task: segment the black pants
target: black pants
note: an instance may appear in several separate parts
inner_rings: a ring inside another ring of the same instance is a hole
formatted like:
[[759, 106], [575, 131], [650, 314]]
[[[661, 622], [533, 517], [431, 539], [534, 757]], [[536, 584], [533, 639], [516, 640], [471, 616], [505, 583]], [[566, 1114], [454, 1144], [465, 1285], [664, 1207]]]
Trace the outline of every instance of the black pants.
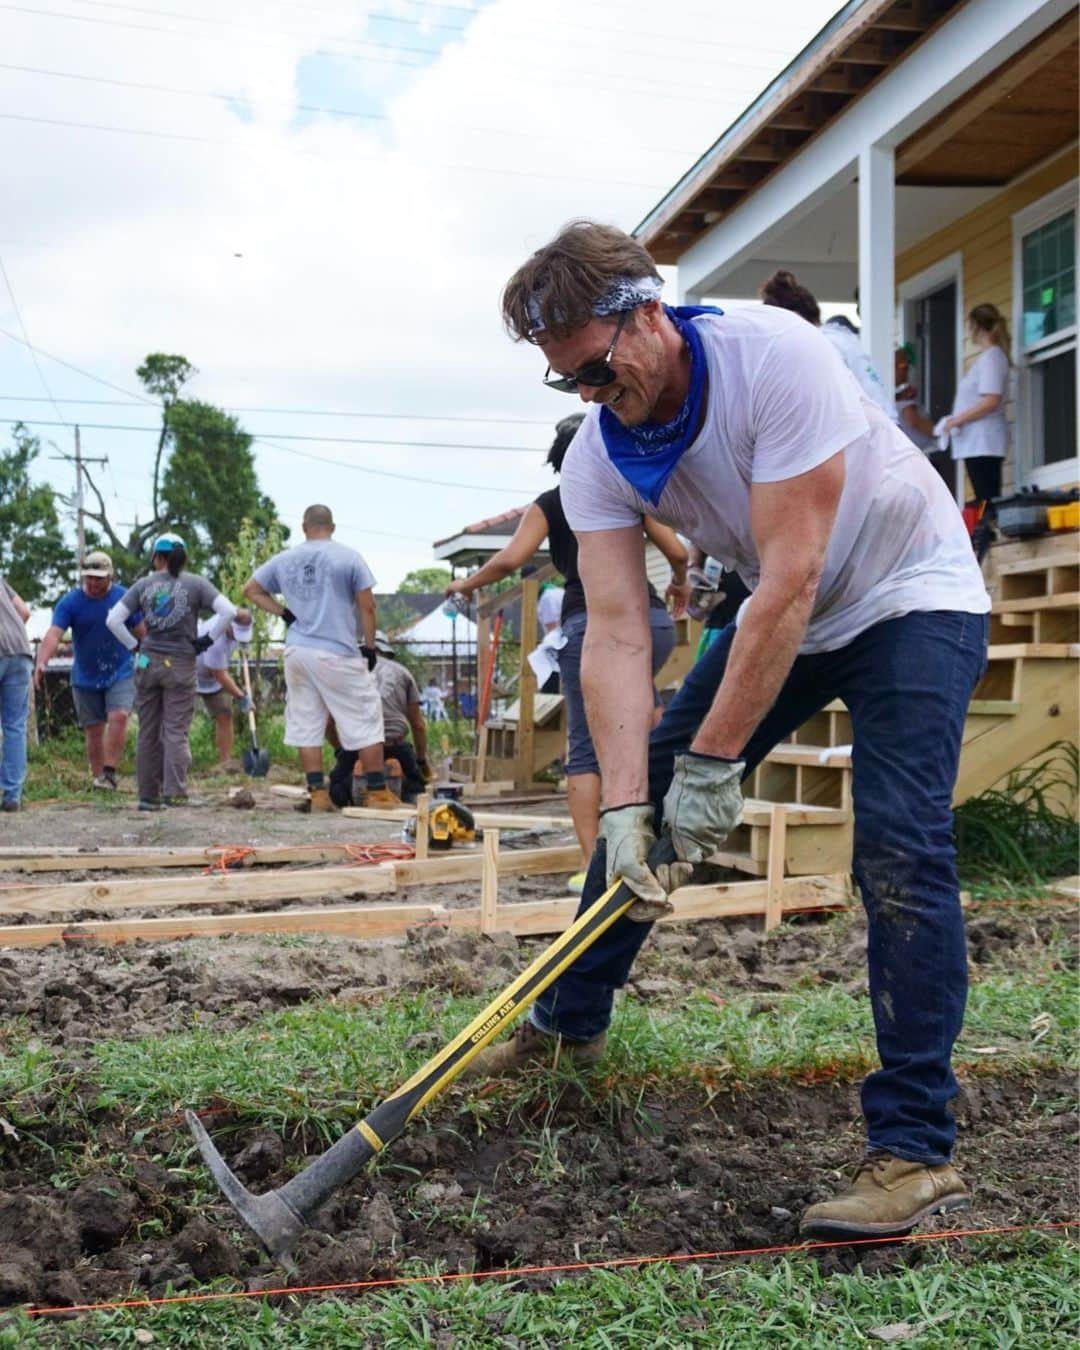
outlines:
[[1003, 459], [997, 456], [977, 456], [968, 458], [964, 462], [976, 501], [981, 502], [1000, 496], [1001, 488]]
[[[418, 794], [424, 791], [426, 784], [420, 771], [413, 746], [407, 742], [388, 743], [384, 747], [385, 759], [397, 759], [402, 768], [402, 799], [408, 803], [414, 802]], [[353, 772], [360, 753], [339, 748], [336, 752], [336, 764], [329, 776], [328, 787], [330, 798], [337, 806], [344, 807], [352, 804], [352, 786]]]

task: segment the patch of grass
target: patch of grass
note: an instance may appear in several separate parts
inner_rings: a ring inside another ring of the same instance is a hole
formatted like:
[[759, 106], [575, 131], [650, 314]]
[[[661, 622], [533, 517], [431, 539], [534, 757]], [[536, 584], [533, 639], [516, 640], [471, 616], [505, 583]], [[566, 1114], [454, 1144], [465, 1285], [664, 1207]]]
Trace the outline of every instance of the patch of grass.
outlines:
[[[173, 1115], [180, 1106], [225, 1101], [241, 1115], [255, 1114], [271, 1127], [327, 1140], [416, 1070], [432, 1052], [431, 1043], [409, 1048], [409, 1037], [434, 1030], [440, 1043], [451, 1038], [484, 1004], [480, 997], [439, 996], [427, 992], [390, 995], [374, 1006], [345, 1009], [332, 1003], [314, 1003], [269, 1014], [236, 1031], [222, 1032], [211, 1026], [170, 1035], [104, 1040], [91, 1047], [87, 1075], [102, 1085], [98, 1102], [148, 1123]], [[679, 1086], [692, 1074], [708, 1082], [776, 1075], [806, 1079], [859, 1076], [876, 1062], [869, 1000], [834, 986], [809, 985], [780, 995], [741, 995], [719, 1006], [700, 994], [662, 1013], [629, 997], [620, 1001], [609, 1053], [609, 1077], [626, 1095], [645, 1082]], [[973, 985], [958, 1061], [990, 1062], [995, 1070], [1070, 1063], [1076, 1041], [1077, 1017], [1074, 974], [1055, 965], [1018, 976], [995, 972]], [[0, 1063], [0, 1099], [31, 1112], [32, 1094], [48, 1088], [63, 1092], [64, 1082], [51, 1082], [52, 1052], [28, 1058], [25, 1043], [13, 1035], [9, 1052]], [[472, 1093], [477, 1113], [491, 1104]], [[974, 1052], [994, 1047], [986, 1061]]]
[[1080, 758], [1076, 745], [1064, 741], [1055, 743], [1021, 769], [1009, 773], [1002, 788], [989, 790], [963, 803], [953, 813], [960, 874], [965, 884], [975, 883], [1031, 887], [1060, 876], [1074, 874], [1077, 867], [1077, 832], [1075, 806], [1080, 784]]
[[917, 1263], [877, 1275], [824, 1273], [818, 1257], [797, 1255], [767, 1263], [658, 1264], [638, 1270], [599, 1271], [558, 1281], [548, 1292], [531, 1292], [509, 1279], [422, 1285], [368, 1293], [351, 1301], [308, 1296], [282, 1307], [246, 1300], [98, 1313], [70, 1322], [32, 1321], [19, 1314], [0, 1330], [0, 1346], [134, 1346], [136, 1329], [152, 1331], [156, 1343], [176, 1349], [214, 1345], [305, 1350], [409, 1350], [438, 1343], [462, 1350], [503, 1350], [507, 1345], [552, 1350], [573, 1344], [586, 1348], [660, 1346], [754, 1350], [785, 1346], [825, 1350], [879, 1343], [868, 1333], [891, 1324], [909, 1323], [907, 1342], [918, 1347], [962, 1347], [966, 1350], [1044, 1350], [1074, 1342], [1080, 1318], [1075, 1245], [1061, 1236], [1035, 1234], [1013, 1239], [969, 1239], [965, 1246], [924, 1248]]

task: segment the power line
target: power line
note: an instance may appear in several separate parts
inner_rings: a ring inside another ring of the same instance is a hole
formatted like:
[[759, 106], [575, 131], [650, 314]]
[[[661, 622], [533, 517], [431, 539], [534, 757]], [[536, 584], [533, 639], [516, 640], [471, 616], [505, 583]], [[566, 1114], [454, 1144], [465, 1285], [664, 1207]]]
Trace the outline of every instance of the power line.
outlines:
[[[0, 9], [43, 17], [164, 34], [202, 43], [206, 35], [168, 27], [39, 9], [3, 2]], [[430, 62], [408, 60], [322, 48], [312, 48], [305, 54], [345, 60], [397, 66], [407, 69], [425, 70]], [[529, 71], [589, 77], [591, 88], [614, 92], [627, 89], [626, 82], [597, 85], [595, 67], [545, 66], [530, 61]], [[635, 88], [647, 87], [663, 90], [671, 90], [674, 77], [658, 80], [634, 73], [631, 77]], [[686, 97], [678, 94], [655, 93], [650, 96], [661, 100], [700, 103], [719, 103], [717, 98]], [[442, 48], [416, 49], [373, 43], [369, 45], [422, 54], [434, 60], [442, 55]], [[218, 19], [214, 26], [237, 28], [246, 33], [264, 33], [265, 29]], [[363, 42], [359, 39], [333, 38], [329, 39], [301, 33], [286, 33], [282, 35], [295, 40], [308, 38], [319, 41]], [[739, 70], [776, 71], [778, 62], [752, 64], [740, 60]], [[677, 79], [677, 88], [714, 94], [715, 83], [691, 85]], [[580, 87], [580, 79], [548, 80], [547, 84]], [[281, 44], [261, 42], [256, 45], [280, 49]], [[163, 11], [139, 11], [160, 15]]]
[[[291, 440], [317, 443], [367, 445], [384, 447], [474, 451], [540, 453], [536, 446], [488, 444], [375, 438], [344, 437], [291, 433], [275, 433], [284, 434]], [[159, 434], [160, 427], [125, 424], [115, 424], [80, 421], [80, 425], [86, 429]], [[57, 423], [33, 418], [33, 425], [44, 426], [69, 425], [65, 422]], [[258, 431], [244, 431], [254, 439], [266, 441], [266, 437]], [[0, 418], [0, 423], [13, 423], [27, 419]]]
[[[230, 105], [250, 102], [250, 96], [240, 93], [224, 93], [128, 80], [0, 62], [0, 70], [102, 85], [138, 91], [214, 100]], [[387, 122], [392, 120], [388, 114], [346, 109], [321, 105], [297, 104], [283, 100], [268, 102], [260, 98], [260, 105], [291, 109], [295, 111], [368, 121]], [[550, 141], [565, 145], [565, 137], [560, 135], [516, 131], [508, 128], [461, 124], [461, 130], [506, 136], [533, 141]], [[697, 152], [689, 147], [651, 146], [636, 144], [634, 150], [660, 154], [689, 155]]]
[[[184, 141], [226, 147], [250, 153], [240, 140], [211, 139], [145, 129], [38, 117], [0, 111], [0, 120], [11, 120], [63, 128], [84, 129], [119, 134]], [[623, 187], [655, 192], [663, 190], [663, 185], [658, 183], [645, 183], [623, 180], [604, 180], [600, 183], [594, 178], [548, 173], [530, 170], [516, 170], [487, 166], [458, 164], [440, 159], [417, 162], [460, 173], [476, 173], [548, 181], [586, 183], [591, 186]], [[287, 145], [282, 147], [285, 152], [305, 158], [320, 158]], [[380, 156], [360, 156], [350, 156], [350, 164], [361, 162], [375, 163]]]
[[0, 334], [29, 348], [32, 352], [41, 355], [94, 382], [134, 399], [139, 403], [159, 406], [154, 399], [119, 386], [41, 348], [1, 327]]
[[10, 278], [4, 265], [2, 257], [0, 257], [0, 274], [3, 278], [16, 318], [23, 335], [23, 341], [28, 350], [42, 386], [57, 414], [62, 425], [68, 426], [61, 410], [53, 396], [30, 339]]
[[[553, 427], [554, 421], [549, 418], [529, 418], [482, 416], [472, 416], [457, 414], [427, 414], [325, 409], [269, 407], [221, 404], [228, 411], [235, 414], [257, 413], [275, 415], [372, 419], [376, 420], [449, 422], [503, 425], [531, 425]], [[109, 400], [64, 398], [57, 400], [45, 400], [35, 396], [11, 395], [0, 395], [0, 401], [31, 403], [49, 401], [81, 406], [124, 407], [144, 406], [144, 400]]]

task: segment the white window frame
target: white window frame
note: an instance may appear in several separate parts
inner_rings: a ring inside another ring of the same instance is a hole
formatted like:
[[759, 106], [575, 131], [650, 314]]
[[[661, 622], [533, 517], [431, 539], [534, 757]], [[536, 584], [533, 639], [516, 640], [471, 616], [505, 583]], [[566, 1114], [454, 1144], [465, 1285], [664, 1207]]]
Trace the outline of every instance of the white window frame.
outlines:
[[1016, 484], [1026, 486], [1036, 481], [1041, 489], [1074, 484], [1080, 476], [1080, 458], [1075, 457], [1046, 465], [1034, 464], [1034, 448], [1040, 438], [1038, 415], [1031, 393], [1031, 368], [1043, 360], [1072, 348], [1080, 372], [1080, 346], [1077, 341], [1077, 325], [1073, 324], [1025, 349], [1023, 345], [1023, 241], [1025, 236], [1072, 209], [1077, 233], [1077, 256], [1080, 260], [1080, 208], [1077, 204], [1078, 179], [1074, 179], [1012, 215], [1012, 317], [1012, 357], [1017, 374], [1013, 456]]
[[[897, 291], [898, 297], [900, 344], [914, 340], [916, 333], [916, 304], [924, 297], [950, 284], [956, 284], [956, 305], [955, 326], [957, 382], [964, 372], [964, 338], [965, 328], [963, 282], [963, 252], [956, 251], [940, 259], [929, 267], [901, 282]], [[954, 461], [954, 495], [961, 508], [964, 503], [964, 477], [960, 461]]]

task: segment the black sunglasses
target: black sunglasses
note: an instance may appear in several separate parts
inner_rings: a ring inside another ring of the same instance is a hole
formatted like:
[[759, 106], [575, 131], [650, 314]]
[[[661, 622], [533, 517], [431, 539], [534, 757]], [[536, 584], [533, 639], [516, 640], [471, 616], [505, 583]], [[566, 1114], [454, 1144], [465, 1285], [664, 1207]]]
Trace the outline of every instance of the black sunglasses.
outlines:
[[572, 375], [549, 378], [552, 369], [549, 364], [543, 380], [545, 386], [560, 392], [571, 394], [577, 393], [580, 385], [592, 387], [601, 387], [609, 385], [617, 379], [617, 375], [610, 363], [630, 311], [625, 309], [621, 314], [611, 343], [603, 358], [588, 362]]

